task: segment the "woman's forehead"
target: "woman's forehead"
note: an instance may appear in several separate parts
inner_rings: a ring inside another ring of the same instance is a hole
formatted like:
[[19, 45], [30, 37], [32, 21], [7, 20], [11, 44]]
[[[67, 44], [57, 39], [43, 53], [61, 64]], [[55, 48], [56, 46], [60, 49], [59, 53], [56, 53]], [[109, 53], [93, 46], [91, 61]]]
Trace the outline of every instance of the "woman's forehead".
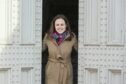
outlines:
[[61, 22], [65, 23], [64, 19], [60, 18], [59, 18], [55, 20], [55, 23], [60, 22]]

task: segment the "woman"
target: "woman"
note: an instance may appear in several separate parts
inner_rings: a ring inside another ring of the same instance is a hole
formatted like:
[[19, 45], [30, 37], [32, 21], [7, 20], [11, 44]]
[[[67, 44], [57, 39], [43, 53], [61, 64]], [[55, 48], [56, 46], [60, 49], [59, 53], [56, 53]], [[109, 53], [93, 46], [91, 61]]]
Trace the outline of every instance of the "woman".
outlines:
[[46, 67], [45, 76], [45, 80], [46, 84], [72, 84], [72, 76], [73, 78], [72, 74], [74, 73], [72, 73], [73, 69], [72, 71], [71, 56], [72, 48], [76, 48], [74, 49], [77, 50], [77, 40], [75, 34], [72, 32], [71, 31], [69, 23], [67, 19], [64, 15], [59, 15], [55, 16], [51, 23], [50, 29], [49, 29], [48, 33], [45, 34], [43, 41], [43, 49], [44, 51], [47, 47], [48, 48], [49, 56], [48, 61]]

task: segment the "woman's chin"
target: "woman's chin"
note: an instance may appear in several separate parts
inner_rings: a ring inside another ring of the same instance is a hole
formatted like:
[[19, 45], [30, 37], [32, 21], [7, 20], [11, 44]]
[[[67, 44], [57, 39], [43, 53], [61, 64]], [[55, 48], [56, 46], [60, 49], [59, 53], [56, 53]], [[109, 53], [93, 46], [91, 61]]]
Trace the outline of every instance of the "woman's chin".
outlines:
[[59, 32], [57, 33], [62, 34], [64, 32]]

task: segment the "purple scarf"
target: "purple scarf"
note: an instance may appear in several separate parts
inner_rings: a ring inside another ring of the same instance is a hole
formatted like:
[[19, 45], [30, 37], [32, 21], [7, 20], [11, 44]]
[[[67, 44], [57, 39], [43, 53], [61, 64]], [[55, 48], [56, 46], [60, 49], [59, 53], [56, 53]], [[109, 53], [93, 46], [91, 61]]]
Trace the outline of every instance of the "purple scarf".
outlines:
[[53, 32], [51, 36], [52, 36], [52, 37], [57, 43], [59, 45], [63, 42], [68, 33], [67, 31], [61, 34], [57, 33], [58, 32]]

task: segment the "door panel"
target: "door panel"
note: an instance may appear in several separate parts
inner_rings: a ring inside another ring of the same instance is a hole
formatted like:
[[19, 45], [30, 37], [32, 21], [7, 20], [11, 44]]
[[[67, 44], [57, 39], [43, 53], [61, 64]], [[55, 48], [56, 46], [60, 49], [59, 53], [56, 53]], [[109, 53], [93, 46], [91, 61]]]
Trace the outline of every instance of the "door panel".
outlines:
[[[125, 62], [125, 54], [126, 56], [125, 49], [126, 49], [125, 44], [125, 30], [124, 32], [125, 26], [124, 27], [125, 21], [125, 15], [126, 11], [125, 8], [126, 8], [125, 4], [126, 4], [125, 0], [95, 0], [95, 2], [92, 0], [80, 0], [79, 3], [79, 57], [78, 55], [79, 62], [78, 60], [79, 68], [79, 73], [78, 71], [79, 76], [78, 81], [79, 79], [78, 84], [91, 84], [92, 82], [96, 84], [105, 84], [103, 83], [110, 84], [114, 84], [112, 83], [121, 84], [125, 84], [124, 82], [125, 78], [124, 76], [126, 63]], [[94, 80], [93, 77], [97, 79], [98, 81]], [[96, 27], [97, 23], [99, 25]], [[92, 81], [88, 81], [91, 80], [93, 80]], [[96, 39], [98, 40], [93, 40]]]

